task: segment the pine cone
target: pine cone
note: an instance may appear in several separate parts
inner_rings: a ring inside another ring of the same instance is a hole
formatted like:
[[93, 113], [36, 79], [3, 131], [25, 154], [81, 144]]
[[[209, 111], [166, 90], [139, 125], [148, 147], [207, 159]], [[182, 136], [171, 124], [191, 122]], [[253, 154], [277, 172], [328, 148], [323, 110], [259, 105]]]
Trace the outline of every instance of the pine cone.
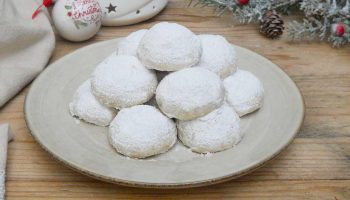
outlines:
[[260, 22], [260, 32], [266, 36], [266, 37], [274, 39], [278, 37], [283, 34], [284, 26], [284, 22], [279, 14], [276, 13], [276, 11], [267, 11]]

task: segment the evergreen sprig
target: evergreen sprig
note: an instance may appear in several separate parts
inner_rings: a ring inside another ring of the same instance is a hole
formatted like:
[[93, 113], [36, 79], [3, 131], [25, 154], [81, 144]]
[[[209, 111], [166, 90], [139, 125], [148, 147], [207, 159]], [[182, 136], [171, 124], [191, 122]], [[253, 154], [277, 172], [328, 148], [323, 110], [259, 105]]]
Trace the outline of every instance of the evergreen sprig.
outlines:
[[[197, 0], [198, 3], [204, 6], [208, 6], [216, 8], [221, 13], [228, 11], [232, 12], [233, 16], [241, 23], [259, 22], [267, 11], [271, 10], [275, 10], [279, 12], [289, 14], [293, 13], [295, 6], [304, 13], [304, 17], [302, 21], [293, 21], [288, 24], [288, 36], [292, 41], [315, 40], [327, 41], [338, 47], [350, 43], [350, 0], [250, 0], [248, 5], [241, 5], [238, 0]], [[336, 35], [332, 30], [332, 25], [340, 23], [344, 25], [346, 31], [344, 35], [340, 36]]]
[[284, 12], [288, 11], [285, 9], [291, 7], [299, 2], [299, 0], [288, 0], [290, 1], [284, 0], [250, 0], [248, 5], [242, 5], [236, 0], [198, 0], [198, 3], [204, 6], [214, 7], [214, 8], [218, 9], [220, 14], [226, 11], [231, 11], [235, 18], [239, 20], [239, 22], [244, 23], [257, 22], [261, 20], [265, 12], [269, 10], [274, 10]]
[[[350, 43], [349, 25], [350, 15], [350, 2], [347, 0], [338, 1], [334, 0], [333, 1], [311, 0], [303, 0], [300, 4], [300, 8], [304, 13], [304, 18], [302, 22], [292, 21], [294, 22], [289, 23], [288, 29], [288, 33], [291, 39], [295, 41], [314, 39], [318, 39], [322, 41], [327, 41], [331, 43], [337, 47]], [[336, 24], [340, 23], [344, 25], [346, 31], [344, 35], [338, 36], [332, 32], [332, 25]]]

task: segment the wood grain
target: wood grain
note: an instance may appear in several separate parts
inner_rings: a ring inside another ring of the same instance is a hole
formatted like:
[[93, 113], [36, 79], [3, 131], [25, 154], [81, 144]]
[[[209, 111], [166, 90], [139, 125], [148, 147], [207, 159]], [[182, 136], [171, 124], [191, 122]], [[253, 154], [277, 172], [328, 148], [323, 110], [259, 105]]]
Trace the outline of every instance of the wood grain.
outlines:
[[114, 27], [104, 28], [92, 40], [82, 43], [73, 43], [57, 38], [57, 46], [50, 63], [73, 51], [88, 44], [126, 35], [132, 31], [143, 28], [147, 28], [160, 21], [175, 21], [181, 23], [197, 33], [222, 34], [231, 42], [252, 50], [268, 58], [281, 67], [298, 85], [304, 97], [306, 106], [306, 115], [303, 127], [291, 146], [277, 158], [252, 174], [248, 175], [236, 180], [209, 187], [180, 190], [153, 190], [129, 188], [101, 182], [79, 174], [60, 164], [43, 151], [30, 135], [24, 121], [23, 104], [27, 88], [0, 110], [0, 123], [9, 122], [15, 134], [15, 141], [9, 145], [8, 166], [7, 199], [152, 199], [263, 199], [313, 199], [346, 200], [350, 199], [350, 47], [335, 49], [325, 43], [305, 43], [295, 44], [288, 42], [285, 35], [281, 40], [269, 40], [259, 34], [255, 25], [238, 25], [232, 22], [230, 16], [217, 17], [211, 9], [198, 7], [188, 7], [188, 1], [175, 0], [170, 2], [168, 6], [159, 16], [140, 24], [123, 27]]

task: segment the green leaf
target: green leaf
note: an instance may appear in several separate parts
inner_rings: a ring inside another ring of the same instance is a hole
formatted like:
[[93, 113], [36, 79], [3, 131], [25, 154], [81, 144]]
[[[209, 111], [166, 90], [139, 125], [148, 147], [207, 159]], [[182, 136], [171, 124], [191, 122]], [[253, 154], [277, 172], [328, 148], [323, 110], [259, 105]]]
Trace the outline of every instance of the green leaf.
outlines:
[[75, 22], [77, 22], [79, 26], [83, 26], [86, 27], [87, 25], [88, 24], [79, 20], [77, 21]]
[[74, 21], [74, 24], [77, 29], [80, 29], [82, 27], [86, 27], [88, 24], [79, 20], [75, 20], [77, 21]]
[[80, 25], [85, 27], [89, 24], [83, 22], [81, 22]]
[[73, 7], [72, 6], [65, 5], [65, 9], [69, 10]]
[[78, 22], [79, 21], [74, 21], [74, 24], [77, 29], [80, 29]]

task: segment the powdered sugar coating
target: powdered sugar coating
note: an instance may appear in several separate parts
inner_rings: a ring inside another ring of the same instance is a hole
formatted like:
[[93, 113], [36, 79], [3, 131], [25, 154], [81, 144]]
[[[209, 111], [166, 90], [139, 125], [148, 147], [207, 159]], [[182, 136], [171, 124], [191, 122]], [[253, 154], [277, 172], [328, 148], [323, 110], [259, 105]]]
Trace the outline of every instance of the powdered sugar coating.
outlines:
[[200, 60], [196, 67], [202, 67], [207, 69], [219, 75], [223, 79], [235, 72], [237, 68], [236, 65], [236, 52], [234, 47], [223, 37], [219, 35], [199, 35], [198, 37], [200, 38], [202, 47], [202, 55]]
[[181, 25], [174, 23], [163, 22], [155, 25], [145, 34], [141, 41], [139, 45], [138, 52], [138, 56], [141, 61], [147, 68], [151, 69], [155, 69], [161, 71], [174, 71], [193, 66], [198, 63], [201, 55], [201, 44], [199, 38], [187, 28]]
[[139, 62], [137, 58], [133, 56], [119, 55], [117, 56], [113, 54], [100, 64], [97, 67], [92, 76], [91, 81], [93, 94], [104, 104], [111, 107], [120, 108], [128, 107], [144, 103], [151, 99], [155, 92], [158, 82], [154, 71], [147, 69]]
[[120, 153], [129, 157], [138, 158], [143, 158], [166, 152], [177, 142], [177, 131], [175, 123], [170, 119], [165, 116], [157, 109], [151, 106], [145, 105], [139, 105], [128, 108], [125, 108], [121, 110], [111, 124], [109, 130], [109, 135], [108, 133], [109, 140], [113, 147]]
[[180, 140], [193, 151], [200, 153], [216, 152], [224, 150], [230, 148], [241, 140], [240, 129], [240, 119], [236, 112], [228, 105], [225, 103], [219, 108], [200, 118], [189, 121], [182, 121], [178, 120], [177, 123], [178, 132]]
[[148, 30], [146, 29], [143, 29], [133, 32], [130, 34], [119, 43], [118, 48], [118, 55], [126, 55], [137, 56], [137, 49], [142, 38]]
[[115, 116], [116, 114], [116, 110], [112, 108], [109, 108], [101, 104], [92, 93], [91, 88], [90, 80], [87, 80], [78, 88], [73, 97], [72, 101], [69, 105], [69, 109], [72, 116], [75, 116], [87, 122], [100, 126], [108, 126]]
[[224, 89], [220, 77], [208, 70], [201, 68], [187, 68], [170, 74], [163, 79], [159, 84], [156, 91], [156, 100], [159, 107], [168, 117], [175, 118], [182, 120], [191, 120], [205, 115], [217, 108], [221, 105], [224, 98]]
[[237, 70], [237, 72], [223, 80], [226, 96], [226, 100], [235, 110], [240, 116], [242, 116], [252, 112], [258, 109], [262, 106], [264, 97], [264, 89], [262, 84], [258, 78], [250, 72], [243, 70]]

